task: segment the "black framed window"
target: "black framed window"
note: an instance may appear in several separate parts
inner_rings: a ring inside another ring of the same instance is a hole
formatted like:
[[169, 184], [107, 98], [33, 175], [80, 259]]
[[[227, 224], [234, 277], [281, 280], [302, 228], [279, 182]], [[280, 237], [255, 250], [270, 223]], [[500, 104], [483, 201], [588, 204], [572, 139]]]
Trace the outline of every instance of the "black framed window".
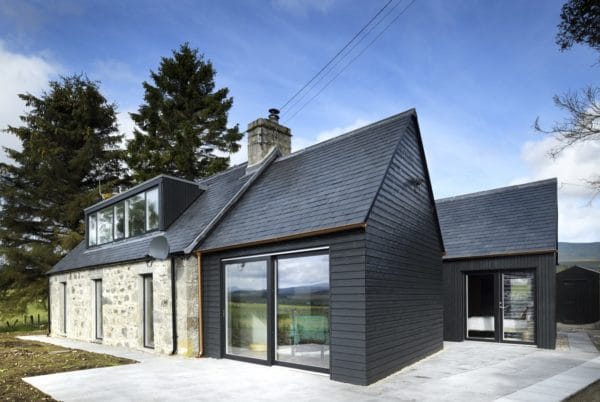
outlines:
[[319, 371], [328, 371], [330, 366], [329, 255], [327, 251], [311, 252], [297, 252], [299, 253], [223, 261], [223, 283], [224, 311], [223, 318], [224, 354], [229, 357], [244, 360], [250, 360], [267, 364], [277, 364], [307, 368]]
[[127, 199], [88, 215], [87, 222], [87, 233], [88, 247], [105, 244], [111, 242], [144, 234], [159, 229], [160, 224], [159, 193], [158, 186], [143, 192], [139, 193]]
[[151, 274], [142, 276], [143, 286], [143, 337], [144, 347], [150, 348], [154, 348], [154, 331], [153, 308], [153, 279]]

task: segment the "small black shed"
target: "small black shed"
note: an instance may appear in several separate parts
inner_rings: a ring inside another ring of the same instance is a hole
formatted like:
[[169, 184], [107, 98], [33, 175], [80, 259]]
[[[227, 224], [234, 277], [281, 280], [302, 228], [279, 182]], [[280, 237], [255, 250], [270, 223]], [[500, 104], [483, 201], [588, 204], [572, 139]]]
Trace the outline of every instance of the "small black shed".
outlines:
[[596, 322], [600, 320], [600, 272], [586, 267], [576, 265], [556, 274], [557, 301], [557, 321], [566, 324], [586, 324]]

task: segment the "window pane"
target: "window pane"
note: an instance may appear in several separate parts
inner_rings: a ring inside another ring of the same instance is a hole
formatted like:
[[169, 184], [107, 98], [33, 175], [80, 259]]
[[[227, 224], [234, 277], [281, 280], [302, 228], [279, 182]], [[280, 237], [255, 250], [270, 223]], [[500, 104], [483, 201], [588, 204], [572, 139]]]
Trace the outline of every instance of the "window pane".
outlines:
[[267, 355], [267, 261], [254, 261], [229, 264], [225, 265], [226, 307], [226, 354], [266, 360]]
[[130, 198], [127, 200], [129, 237], [134, 236], [145, 233], [145, 198], [143, 193]]
[[116, 204], [114, 208], [115, 217], [114, 238], [116, 239], [120, 239], [124, 238], [125, 234], [125, 211], [124, 202], [119, 202], [121, 203]]
[[97, 244], [97, 231], [96, 218], [96, 214], [90, 214], [88, 218], [88, 243], [91, 247], [92, 246]]
[[113, 241], [113, 209], [114, 208], [110, 207], [105, 209], [98, 212], [98, 244], [102, 244]]
[[146, 193], [146, 229], [147, 231], [158, 229], [159, 225], [158, 204], [158, 188], [151, 190]]
[[153, 283], [151, 275], [147, 275], [143, 277], [143, 301], [144, 323], [144, 347], [154, 347], [154, 338], [153, 315]]
[[329, 368], [329, 255], [314, 255], [312, 256], [278, 258], [276, 274], [277, 282], [277, 333], [276, 338], [277, 342], [276, 357], [278, 361], [305, 365], [323, 368]]
[[502, 275], [503, 279], [502, 295], [503, 299], [503, 340], [508, 341], [531, 342], [535, 342], [535, 299], [534, 276], [533, 272], [511, 272]]

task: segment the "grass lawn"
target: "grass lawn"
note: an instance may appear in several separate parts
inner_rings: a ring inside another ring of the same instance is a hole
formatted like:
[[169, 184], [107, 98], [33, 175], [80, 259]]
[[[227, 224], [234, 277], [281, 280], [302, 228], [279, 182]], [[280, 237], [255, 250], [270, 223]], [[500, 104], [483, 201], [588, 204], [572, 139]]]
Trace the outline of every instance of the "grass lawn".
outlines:
[[131, 360], [112, 356], [65, 348], [49, 344], [18, 339], [16, 336], [38, 334], [45, 334], [45, 332], [22, 332], [0, 333], [0, 401], [53, 401], [52, 398], [21, 380], [24, 377], [86, 369], [113, 366], [136, 362]]
[[23, 331], [30, 331], [47, 328], [48, 318], [47, 306], [43, 303], [30, 303], [27, 307], [26, 314], [11, 316], [0, 316], [0, 332]]

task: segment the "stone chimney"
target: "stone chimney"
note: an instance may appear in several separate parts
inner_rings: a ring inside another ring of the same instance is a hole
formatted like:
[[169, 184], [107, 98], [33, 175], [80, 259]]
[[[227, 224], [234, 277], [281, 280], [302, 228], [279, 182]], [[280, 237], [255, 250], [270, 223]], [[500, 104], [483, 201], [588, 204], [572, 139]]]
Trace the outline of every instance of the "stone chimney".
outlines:
[[268, 119], [260, 118], [250, 123], [247, 130], [248, 136], [248, 167], [255, 165], [260, 164], [273, 148], [278, 148], [283, 156], [288, 155], [291, 151], [291, 131], [289, 128], [279, 124], [279, 110], [275, 109], [269, 109], [269, 115]]

